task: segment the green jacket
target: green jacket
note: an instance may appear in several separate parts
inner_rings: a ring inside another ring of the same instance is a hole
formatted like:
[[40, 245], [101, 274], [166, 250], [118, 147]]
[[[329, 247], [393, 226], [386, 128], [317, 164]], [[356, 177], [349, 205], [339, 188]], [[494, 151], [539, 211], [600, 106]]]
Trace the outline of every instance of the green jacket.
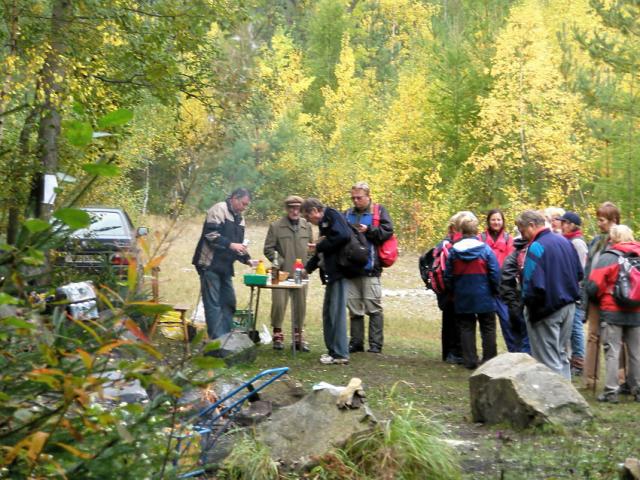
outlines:
[[275, 250], [278, 252], [281, 271], [289, 272], [289, 277], [293, 278], [294, 273], [293, 269], [293, 265], [296, 259], [299, 257], [304, 265], [308, 257], [308, 243], [313, 243], [313, 238], [312, 225], [305, 220], [301, 218], [297, 229], [292, 226], [287, 216], [285, 216], [270, 224], [264, 245], [264, 254], [270, 262], [273, 262]]

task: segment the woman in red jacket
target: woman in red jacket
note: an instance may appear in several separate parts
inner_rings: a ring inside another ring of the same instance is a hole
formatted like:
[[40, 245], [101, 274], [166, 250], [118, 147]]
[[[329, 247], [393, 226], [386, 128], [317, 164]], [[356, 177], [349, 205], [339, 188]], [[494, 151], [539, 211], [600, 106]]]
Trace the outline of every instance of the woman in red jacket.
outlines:
[[620, 350], [623, 341], [627, 344], [628, 354], [628, 365], [627, 382], [636, 401], [640, 403], [640, 307], [621, 307], [614, 297], [613, 292], [619, 270], [619, 259], [624, 255], [640, 256], [640, 242], [636, 242], [630, 229], [624, 225], [616, 225], [609, 231], [611, 246], [602, 253], [596, 264], [590, 272], [586, 288], [590, 299], [599, 305], [601, 337], [605, 356], [605, 383], [604, 392], [598, 397], [598, 401], [614, 403], [618, 403], [618, 370]]
[[[500, 268], [501, 270], [505, 260], [514, 250], [513, 237], [505, 231], [505, 218], [503, 212], [499, 209], [492, 209], [487, 213], [486, 220], [486, 230], [479, 237], [480, 240], [490, 247], [497, 259]], [[508, 308], [501, 299], [497, 298], [497, 309], [498, 317], [503, 338], [509, 352], [520, 352], [522, 348], [521, 343], [517, 339], [512, 330], [512, 321], [509, 317], [509, 313]]]
[[503, 212], [499, 209], [493, 209], [488, 212], [486, 219], [487, 229], [480, 235], [480, 240], [488, 245], [492, 250], [496, 256], [499, 264], [501, 268], [508, 255], [514, 250], [513, 241], [513, 237], [505, 231], [505, 218]]

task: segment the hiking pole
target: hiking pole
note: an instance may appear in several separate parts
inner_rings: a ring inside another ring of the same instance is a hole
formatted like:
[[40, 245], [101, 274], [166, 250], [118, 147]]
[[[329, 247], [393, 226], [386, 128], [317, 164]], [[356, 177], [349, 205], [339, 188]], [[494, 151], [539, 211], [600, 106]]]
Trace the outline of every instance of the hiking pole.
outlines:
[[599, 369], [600, 347], [600, 341], [601, 337], [599, 333], [598, 332], [596, 342], [595, 365], [593, 381], [593, 394], [596, 395], [597, 385], [599, 374]]

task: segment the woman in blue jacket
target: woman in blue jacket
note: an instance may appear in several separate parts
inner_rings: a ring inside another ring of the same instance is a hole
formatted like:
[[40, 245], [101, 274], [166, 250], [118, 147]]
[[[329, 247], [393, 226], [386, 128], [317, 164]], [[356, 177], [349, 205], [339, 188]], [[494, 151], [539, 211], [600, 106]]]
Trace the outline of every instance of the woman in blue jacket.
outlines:
[[[456, 318], [460, 326], [462, 350], [465, 368], [475, 369], [478, 365], [496, 356], [496, 300], [500, 279], [500, 268], [496, 257], [490, 247], [477, 239], [478, 219], [470, 213], [459, 219], [459, 229], [464, 237], [450, 249], [445, 275], [447, 286], [452, 293]], [[480, 326], [483, 353], [482, 362], [478, 360], [476, 344], [476, 321]]]

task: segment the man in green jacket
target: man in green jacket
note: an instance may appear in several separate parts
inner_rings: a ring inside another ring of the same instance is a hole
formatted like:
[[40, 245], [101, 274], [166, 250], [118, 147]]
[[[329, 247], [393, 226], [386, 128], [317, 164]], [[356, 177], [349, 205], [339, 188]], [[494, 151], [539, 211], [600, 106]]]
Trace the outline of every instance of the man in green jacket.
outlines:
[[[272, 263], [277, 251], [281, 271], [289, 272], [289, 278], [294, 278], [294, 261], [299, 258], [305, 265], [308, 255], [309, 244], [313, 243], [312, 225], [300, 216], [300, 208], [303, 200], [300, 196], [291, 195], [284, 201], [285, 215], [270, 225], [264, 244], [264, 254]], [[307, 284], [302, 289], [288, 290], [272, 290], [271, 322], [273, 329], [273, 348], [279, 350], [284, 349], [284, 336], [282, 327], [288, 302], [291, 296], [292, 312], [295, 322], [294, 339], [296, 350], [308, 352], [309, 348], [303, 337], [303, 331], [306, 309]]]

